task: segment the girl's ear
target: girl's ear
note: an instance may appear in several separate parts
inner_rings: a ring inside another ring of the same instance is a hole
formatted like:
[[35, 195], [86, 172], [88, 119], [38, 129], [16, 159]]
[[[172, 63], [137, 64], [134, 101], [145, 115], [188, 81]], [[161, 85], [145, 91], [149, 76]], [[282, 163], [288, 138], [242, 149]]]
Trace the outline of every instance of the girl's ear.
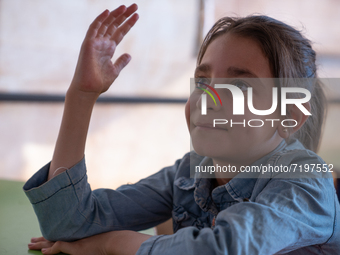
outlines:
[[[302, 113], [300, 109], [295, 105], [289, 105], [287, 108], [288, 114], [288, 118], [286, 119], [293, 119], [296, 121], [297, 125], [294, 127], [284, 127], [281, 125], [278, 130], [280, 136], [285, 139], [289, 137], [289, 136], [297, 131], [301, 128], [308, 118], [309, 116]], [[302, 104], [310, 113], [311, 111], [311, 106], [309, 102], [308, 102]], [[290, 125], [292, 126], [296, 123], [292, 122], [286, 121], [285, 125]]]

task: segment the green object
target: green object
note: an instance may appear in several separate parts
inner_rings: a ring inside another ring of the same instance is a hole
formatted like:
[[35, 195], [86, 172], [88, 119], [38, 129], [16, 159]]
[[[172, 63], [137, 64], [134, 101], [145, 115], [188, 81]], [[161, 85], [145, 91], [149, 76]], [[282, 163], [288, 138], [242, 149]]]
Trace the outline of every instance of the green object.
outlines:
[[[42, 236], [39, 227], [38, 221], [31, 205], [22, 188], [24, 184], [23, 182], [0, 180], [0, 255], [10, 255], [43, 254], [39, 251], [28, 250], [28, 244], [32, 237], [38, 237]], [[152, 228], [141, 232], [152, 235], [154, 234]]]
[[38, 221], [31, 205], [22, 188], [24, 184], [23, 182], [0, 180], [0, 255], [8, 255], [43, 254], [39, 251], [33, 251], [28, 249], [28, 244], [30, 241], [31, 237], [38, 237], [42, 236], [39, 227]]

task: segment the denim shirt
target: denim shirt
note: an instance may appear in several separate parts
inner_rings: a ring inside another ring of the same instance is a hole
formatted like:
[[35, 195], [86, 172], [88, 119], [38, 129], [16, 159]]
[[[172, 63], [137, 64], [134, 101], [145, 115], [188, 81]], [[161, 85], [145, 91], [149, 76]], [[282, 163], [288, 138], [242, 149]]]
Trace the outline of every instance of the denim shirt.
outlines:
[[[331, 174], [322, 172], [309, 172], [304, 175], [292, 177], [286, 173], [270, 173], [261, 175], [256, 178], [242, 178], [242, 173], [231, 180], [227, 184], [213, 188], [212, 179], [202, 178], [197, 173], [194, 178], [190, 178], [190, 164], [211, 164], [210, 159], [191, 152], [175, 162], [173, 166], [163, 168], [162, 170], [134, 184], [123, 185], [116, 190], [106, 189], [99, 189], [92, 191], [87, 181], [85, 159], [81, 160], [78, 164], [47, 182], [49, 163], [37, 172], [24, 186], [24, 190], [35, 210], [43, 236], [52, 241], [60, 240], [71, 241], [112, 230], [131, 230], [138, 231], [152, 227], [172, 217], [174, 234], [153, 236], [142, 244], [137, 254], [185, 255], [194, 254], [289, 254], [293, 255], [304, 254], [340, 254], [340, 209]], [[297, 164], [324, 164], [323, 160], [316, 154], [304, 148], [299, 141], [294, 140], [287, 145], [284, 141], [271, 153], [253, 163], [252, 165], [270, 164], [274, 166]]]

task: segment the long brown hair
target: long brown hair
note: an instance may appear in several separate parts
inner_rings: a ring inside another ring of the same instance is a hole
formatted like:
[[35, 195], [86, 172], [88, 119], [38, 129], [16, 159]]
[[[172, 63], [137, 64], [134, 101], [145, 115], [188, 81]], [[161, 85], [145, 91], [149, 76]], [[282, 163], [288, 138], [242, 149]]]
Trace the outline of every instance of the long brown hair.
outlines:
[[[293, 134], [293, 137], [298, 139], [306, 148], [316, 152], [318, 149], [321, 138], [322, 125], [326, 114], [326, 100], [321, 81], [317, 78], [316, 55], [315, 51], [312, 49], [311, 42], [302, 35], [300, 31], [284, 23], [267, 16], [256, 15], [240, 18], [225, 17], [218, 20], [207, 34], [200, 49], [197, 59], [197, 65], [199, 65], [208, 46], [213, 40], [222, 35], [229, 33], [253, 39], [259, 44], [264, 54], [268, 58], [272, 73], [274, 78], [299, 78], [312, 80], [314, 82], [299, 82], [300, 86], [304, 87], [310, 91], [312, 96], [309, 102], [311, 106], [311, 115], [304, 124], [297, 132]], [[286, 86], [293, 86], [288, 83], [280, 82], [275, 85], [279, 87]]]

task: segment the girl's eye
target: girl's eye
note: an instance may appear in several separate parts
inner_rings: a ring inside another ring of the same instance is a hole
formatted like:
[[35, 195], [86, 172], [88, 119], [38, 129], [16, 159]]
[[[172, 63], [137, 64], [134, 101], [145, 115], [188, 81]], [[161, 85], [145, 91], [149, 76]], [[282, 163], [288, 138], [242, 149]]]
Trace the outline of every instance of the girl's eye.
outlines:
[[207, 85], [210, 85], [210, 79], [201, 77], [199, 77], [195, 79], [196, 87], [204, 88], [208, 87], [204, 85], [206, 84]]
[[236, 86], [242, 90], [242, 91], [246, 91], [249, 86], [247, 83], [241, 80], [236, 80], [231, 83]]

